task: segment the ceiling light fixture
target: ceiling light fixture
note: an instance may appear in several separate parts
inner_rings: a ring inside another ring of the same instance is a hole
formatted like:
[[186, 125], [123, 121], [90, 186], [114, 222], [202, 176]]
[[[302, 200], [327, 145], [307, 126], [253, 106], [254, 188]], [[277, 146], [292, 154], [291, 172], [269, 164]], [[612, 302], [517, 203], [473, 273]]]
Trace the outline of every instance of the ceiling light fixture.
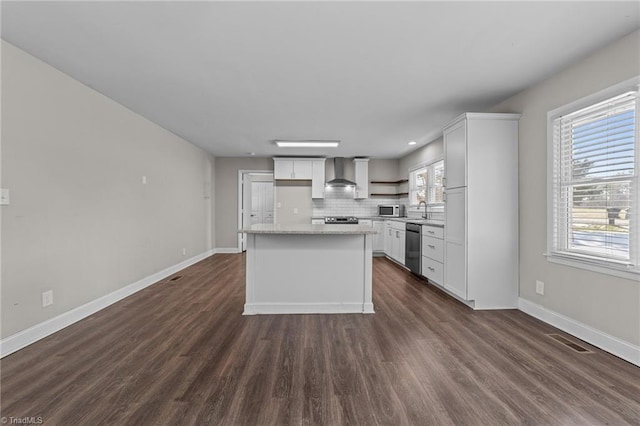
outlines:
[[278, 147], [283, 148], [295, 148], [299, 147], [306, 148], [311, 148], [334, 147], [338, 147], [340, 141], [336, 140], [307, 140], [295, 141], [279, 140], [274, 141]]
[[416, 145], [417, 142], [415, 141], [411, 141], [407, 144], [410, 145]]

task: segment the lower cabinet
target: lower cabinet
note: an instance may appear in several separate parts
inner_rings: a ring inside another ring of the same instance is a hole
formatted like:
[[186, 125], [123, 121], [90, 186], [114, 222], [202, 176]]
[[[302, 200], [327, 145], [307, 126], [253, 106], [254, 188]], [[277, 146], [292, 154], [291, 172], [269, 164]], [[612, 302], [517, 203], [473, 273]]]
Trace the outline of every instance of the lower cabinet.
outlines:
[[422, 275], [431, 282], [440, 286], [444, 286], [444, 232], [443, 228], [425, 225], [422, 225]]
[[405, 223], [390, 220], [386, 220], [384, 226], [384, 251], [386, 255], [402, 265], [405, 263], [405, 242], [406, 236]]
[[385, 233], [384, 222], [380, 220], [372, 220], [372, 225], [378, 233], [373, 236], [373, 252], [385, 252]]

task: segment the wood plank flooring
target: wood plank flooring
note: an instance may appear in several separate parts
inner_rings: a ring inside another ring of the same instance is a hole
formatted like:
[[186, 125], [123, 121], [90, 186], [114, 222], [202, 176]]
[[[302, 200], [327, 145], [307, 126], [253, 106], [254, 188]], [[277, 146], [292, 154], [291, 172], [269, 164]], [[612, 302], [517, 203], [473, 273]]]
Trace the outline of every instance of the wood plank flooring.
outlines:
[[[410, 425], [535, 425], [640, 424], [640, 368], [614, 357], [518, 311], [473, 311], [385, 259], [374, 258], [374, 301], [376, 314], [322, 315], [242, 316], [244, 297], [244, 255], [217, 254], [86, 319], [1, 360], [1, 415], [8, 418], [41, 417], [46, 425]], [[579, 353], [550, 337], [550, 333], [560, 334], [593, 352]]]

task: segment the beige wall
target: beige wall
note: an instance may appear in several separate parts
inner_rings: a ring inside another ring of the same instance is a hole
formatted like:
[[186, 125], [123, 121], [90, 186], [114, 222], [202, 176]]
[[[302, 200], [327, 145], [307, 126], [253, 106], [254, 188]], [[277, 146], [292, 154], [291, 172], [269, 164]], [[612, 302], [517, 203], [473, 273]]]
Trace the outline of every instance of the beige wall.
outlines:
[[[546, 115], [549, 111], [640, 74], [640, 33], [636, 32], [599, 51], [562, 72], [503, 102], [493, 108], [494, 112], [521, 112], [519, 139], [520, 284], [520, 297], [636, 345], [640, 344], [640, 282], [569, 267], [548, 262], [543, 254], [546, 250], [547, 218], [547, 160]], [[545, 296], [535, 294], [535, 280], [545, 281]]]
[[[11, 205], [1, 207], [2, 251], [2, 325], [1, 334], [3, 338], [56, 316], [210, 249], [214, 238], [211, 222], [213, 218], [211, 193], [213, 158], [200, 149], [3, 41], [2, 46], [2, 187], [11, 189]], [[48, 290], [54, 291], [54, 305], [41, 308], [41, 293]], [[147, 176], [147, 184], [142, 185], [142, 176]]]
[[368, 173], [370, 181], [394, 181], [400, 179], [399, 174], [399, 159], [371, 159], [368, 164]]
[[276, 223], [289, 225], [292, 224], [310, 224], [313, 211], [312, 192], [311, 181], [276, 181], [274, 206]]
[[215, 247], [219, 249], [238, 249], [238, 174], [239, 170], [250, 170], [273, 171], [273, 159], [264, 157], [260, 158], [248, 157], [216, 157], [215, 162], [215, 196], [216, 200], [215, 209]]
[[[424, 146], [403, 157], [399, 161], [399, 175], [398, 179], [408, 179], [408, 170], [413, 167], [420, 164], [429, 163], [439, 159], [443, 158], [443, 138], [441, 137], [436, 139]], [[442, 123], [443, 127], [447, 123]]]

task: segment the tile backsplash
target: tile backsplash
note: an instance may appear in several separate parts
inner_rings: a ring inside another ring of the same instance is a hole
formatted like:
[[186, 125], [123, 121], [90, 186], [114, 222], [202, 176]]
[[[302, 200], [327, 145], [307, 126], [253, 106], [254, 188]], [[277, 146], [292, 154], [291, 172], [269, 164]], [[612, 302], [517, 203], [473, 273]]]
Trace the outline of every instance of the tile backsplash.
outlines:
[[325, 199], [313, 199], [313, 217], [336, 216], [349, 216], [366, 217], [377, 216], [377, 206], [380, 204], [402, 204], [406, 207], [408, 203], [408, 198], [404, 197], [400, 198], [396, 197], [376, 197], [365, 199], [353, 199], [353, 189], [347, 188], [332, 188], [325, 192]]
[[[378, 204], [401, 204], [405, 206], [405, 212], [408, 217], [419, 218], [424, 213], [423, 209], [408, 209], [408, 197], [374, 197], [366, 199], [353, 199], [353, 190], [349, 188], [334, 188], [326, 191], [324, 199], [313, 199], [313, 217], [340, 216], [372, 217], [378, 215], [377, 208]], [[431, 219], [436, 220], [444, 220], [444, 210], [443, 206], [429, 206], [429, 214]]]

